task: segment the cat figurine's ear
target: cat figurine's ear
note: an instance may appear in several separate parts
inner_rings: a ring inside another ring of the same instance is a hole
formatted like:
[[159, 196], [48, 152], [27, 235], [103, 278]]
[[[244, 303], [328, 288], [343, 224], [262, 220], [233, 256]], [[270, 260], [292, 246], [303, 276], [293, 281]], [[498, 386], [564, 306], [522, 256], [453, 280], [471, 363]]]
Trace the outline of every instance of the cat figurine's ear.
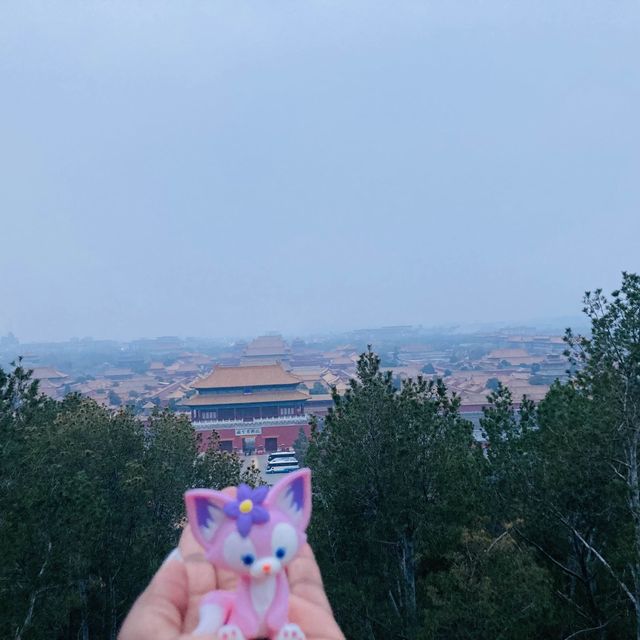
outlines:
[[304, 532], [309, 523], [311, 514], [311, 471], [305, 468], [292, 473], [275, 485], [269, 492], [265, 502], [265, 506], [281, 510], [291, 521], [294, 526], [302, 532]]
[[188, 518], [194, 537], [205, 548], [211, 545], [212, 541], [220, 526], [227, 518], [223, 510], [225, 505], [234, 499], [218, 491], [203, 489], [195, 489], [186, 492], [185, 501]]

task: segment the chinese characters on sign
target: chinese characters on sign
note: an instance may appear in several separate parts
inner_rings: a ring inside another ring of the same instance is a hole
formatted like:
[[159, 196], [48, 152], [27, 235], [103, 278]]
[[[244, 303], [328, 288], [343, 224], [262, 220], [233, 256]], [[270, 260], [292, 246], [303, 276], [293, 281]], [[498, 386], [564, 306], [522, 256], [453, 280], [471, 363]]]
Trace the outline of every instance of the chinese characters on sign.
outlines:
[[259, 427], [255, 427], [251, 428], [235, 428], [235, 436], [248, 436], [261, 435], [262, 429]]

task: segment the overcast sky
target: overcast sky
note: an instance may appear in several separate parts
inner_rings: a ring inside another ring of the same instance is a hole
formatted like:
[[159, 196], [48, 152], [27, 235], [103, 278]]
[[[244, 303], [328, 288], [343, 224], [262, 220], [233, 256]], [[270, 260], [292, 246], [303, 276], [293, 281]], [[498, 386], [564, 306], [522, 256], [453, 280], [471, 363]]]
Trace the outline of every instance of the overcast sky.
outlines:
[[424, 1], [326, 0], [124, 0], [4, 1], [0, 6], [0, 335], [10, 330], [23, 340], [83, 337], [129, 338], [160, 335], [235, 336], [279, 330], [289, 334], [380, 325], [520, 321], [579, 313], [582, 291], [594, 287], [615, 288], [622, 270], [640, 271], [640, 5], [636, 0]]

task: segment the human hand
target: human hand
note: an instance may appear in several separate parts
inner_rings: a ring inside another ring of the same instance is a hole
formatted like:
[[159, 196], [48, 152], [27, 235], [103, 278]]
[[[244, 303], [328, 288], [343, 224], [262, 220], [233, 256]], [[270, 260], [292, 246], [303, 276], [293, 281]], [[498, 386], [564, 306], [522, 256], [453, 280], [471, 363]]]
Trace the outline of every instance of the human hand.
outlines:
[[[147, 588], [136, 601], [124, 622], [118, 640], [214, 640], [215, 636], [194, 636], [192, 632], [198, 624], [200, 600], [204, 594], [217, 589], [233, 590], [237, 580], [235, 574], [215, 568], [205, 557], [202, 548], [194, 538], [189, 527], [185, 527], [177, 549], [171, 554], [160, 568]], [[290, 586], [289, 609], [290, 622], [297, 624], [306, 635], [307, 640], [344, 640], [344, 636], [336, 623], [323, 587], [321, 575], [310, 546], [306, 543], [297, 556], [286, 569]]]

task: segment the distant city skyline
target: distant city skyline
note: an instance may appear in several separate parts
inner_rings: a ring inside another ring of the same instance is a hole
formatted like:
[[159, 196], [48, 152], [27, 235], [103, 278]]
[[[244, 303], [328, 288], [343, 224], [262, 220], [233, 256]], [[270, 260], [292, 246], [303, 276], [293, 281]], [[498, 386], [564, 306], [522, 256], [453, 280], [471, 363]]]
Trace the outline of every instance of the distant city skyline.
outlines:
[[[206, 432], [215, 427], [227, 447], [241, 448], [237, 435], [258, 436], [257, 427], [287, 427], [279, 434], [270, 434], [292, 444], [307, 412], [322, 418], [332, 405], [331, 390], [344, 394], [357, 373], [358, 360], [368, 345], [379, 355], [381, 366], [392, 371], [395, 381], [433, 375], [446, 379], [447, 388], [460, 397], [465, 416], [477, 426], [488, 391], [500, 382], [508, 385], [518, 399], [522, 394], [533, 400], [542, 399], [555, 379], [565, 379], [569, 364], [563, 354], [566, 345], [561, 335], [516, 329], [473, 333], [433, 332], [422, 328], [401, 326], [359, 330], [305, 341], [284, 339], [279, 335], [260, 336], [246, 341], [227, 342], [169, 336], [130, 342], [80, 340], [61, 343], [18, 343], [10, 337], [0, 337], [0, 365], [10, 366], [18, 354], [23, 356], [22, 362], [39, 382], [40, 391], [58, 401], [70, 393], [79, 393], [113, 409], [126, 403], [137, 415], [147, 416], [158, 406], [188, 413], [195, 428]], [[239, 422], [229, 432], [229, 420]], [[233, 433], [234, 428], [243, 429], [243, 434]]]
[[583, 291], [601, 287], [607, 292], [619, 286], [621, 270], [640, 271], [640, 5], [631, 0], [612, 3], [542, 0], [532, 3], [421, 1], [386, 3], [373, 0], [255, 3], [185, 0], [40, 3], [29, 0], [7, 0], [0, 8], [0, 217], [0, 336], [12, 331], [23, 341], [62, 341], [74, 336], [124, 340], [147, 336], [250, 337], [272, 329], [289, 336], [334, 332], [369, 326], [528, 323], [532, 318], [579, 317]]
[[496, 322], [462, 324], [458, 323], [435, 325], [372, 325], [364, 327], [347, 327], [333, 331], [288, 333], [275, 330], [269, 330], [248, 334], [222, 335], [192, 335], [176, 333], [168, 333], [161, 335], [139, 335], [121, 338], [105, 335], [79, 335], [50, 340], [29, 339], [12, 331], [0, 333], [0, 339], [12, 336], [21, 344], [25, 344], [42, 342], [61, 343], [76, 341], [111, 341], [125, 343], [148, 340], [160, 340], [164, 338], [177, 338], [181, 340], [208, 340], [224, 342], [247, 341], [266, 336], [278, 336], [286, 340], [331, 338], [353, 334], [408, 328], [418, 331], [425, 335], [446, 335], [450, 334], [469, 335], [480, 333], [499, 333], [503, 331], [518, 333], [518, 331], [533, 332], [537, 331], [546, 335], [561, 335], [567, 327], [581, 331], [588, 329], [589, 322], [584, 316], [576, 315], [546, 319], [542, 318], [522, 323]]

